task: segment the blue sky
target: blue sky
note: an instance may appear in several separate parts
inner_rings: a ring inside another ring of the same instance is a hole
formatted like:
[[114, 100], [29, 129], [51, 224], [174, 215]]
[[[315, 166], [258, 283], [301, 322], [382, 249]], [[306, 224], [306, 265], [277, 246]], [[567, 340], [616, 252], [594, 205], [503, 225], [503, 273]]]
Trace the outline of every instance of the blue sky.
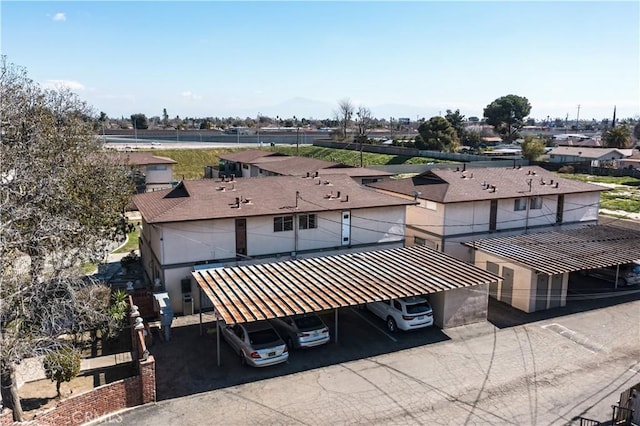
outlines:
[[465, 116], [482, 116], [483, 108], [496, 98], [512, 93], [527, 97], [532, 105], [531, 116], [575, 119], [580, 105], [580, 119], [610, 117], [615, 104], [619, 118], [640, 116], [640, 2], [634, 1], [618, 2], [510, 2], [429, 2], [327, 2], [211, 1], [181, 2], [157, 1], [63, 2], [1, 1], [1, 52], [11, 62], [26, 67], [30, 77], [44, 86], [66, 84], [97, 110], [116, 118], [138, 113], [159, 117], [165, 107], [170, 117], [243, 116], [332, 117], [339, 100], [349, 98], [355, 106], [366, 106], [378, 117], [430, 117], [458, 107]]

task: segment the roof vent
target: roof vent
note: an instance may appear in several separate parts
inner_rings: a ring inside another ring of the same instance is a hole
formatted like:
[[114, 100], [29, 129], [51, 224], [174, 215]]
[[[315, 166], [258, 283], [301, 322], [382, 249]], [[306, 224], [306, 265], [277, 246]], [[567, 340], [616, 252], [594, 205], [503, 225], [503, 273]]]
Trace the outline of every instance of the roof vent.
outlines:
[[494, 185], [489, 185], [489, 192], [495, 193], [496, 191], [496, 186]]
[[225, 192], [224, 191], [227, 189], [223, 186], [216, 186], [216, 190], [219, 191]]
[[343, 202], [347, 202], [349, 201], [349, 197], [350, 196], [346, 195], [344, 200], [340, 200]]
[[556, 182], [554, 186], [554, 188], [558, 188], [558, 184], [560, 183]]

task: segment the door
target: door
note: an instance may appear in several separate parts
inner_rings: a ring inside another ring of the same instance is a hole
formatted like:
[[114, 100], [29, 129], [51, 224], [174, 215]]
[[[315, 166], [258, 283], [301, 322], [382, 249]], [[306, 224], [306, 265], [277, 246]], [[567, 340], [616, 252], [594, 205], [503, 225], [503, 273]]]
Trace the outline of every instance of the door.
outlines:
[[551, 290], [549, 308], [560, 307], [562, 303], [562, 288], [563, 274], [557, 274], [552, 276], [551, 283]]
[[[493, 262], [487, 261], [486, 267], [487, 271], [488, 271], [497, 275], [499, 275], [499, 266], [498, 264]], [[489, 291], [489, 295], [494, 298], [498, 299], [498, 282], [496, 281], [491, 283], [490, 284]]]
[[500, 300], [510, 305], [512, 304], [513, 287], [514, 271], [512, 268], [503, 267], [502, 274], [503, 279], [502, 286], [501, 296]]
[[557, 202], [556, 223], [557, 224], [561, 224], [563, 220], [564, 200], [564, 194], [560, 194], [558, 197]]
[[342, 237], [341, 244], [342, 246], [346, 246], [350, 245], [350, 212], [348, 211], [343, 211], [342, 214], [342, 231], [341, 235]]
[[246, 223], [246, 219], [235, 219], [236, 241], [236, 258], [239, 260], [243, 259], [247, 254], [247, 238]]
[[498, 200], [491, 200], [490, 208], [489, 229], [491, 231], [495, 231], [496, 229], [497, 217], [497, 212]]
[[535, 311], [543, 310], [547, 308], [548, 294], [549, 279], [549, 275], [545, 274], [538, 274], [537, 279], [537, 283], [535, 295]]

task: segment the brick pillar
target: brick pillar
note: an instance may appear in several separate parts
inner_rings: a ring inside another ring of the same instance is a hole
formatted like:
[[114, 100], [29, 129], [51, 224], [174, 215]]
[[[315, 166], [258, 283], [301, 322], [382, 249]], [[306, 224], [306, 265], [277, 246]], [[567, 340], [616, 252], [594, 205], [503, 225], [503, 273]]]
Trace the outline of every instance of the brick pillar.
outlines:
[[153, 356], [149, 355], [148, 359], [144, 361], [142, 360], [139, 361], [139, 367], [141, 384], [142, 398], [142, 404], [145, 404], [156, 401], [156, 391], [155, 368], [155, 360]]

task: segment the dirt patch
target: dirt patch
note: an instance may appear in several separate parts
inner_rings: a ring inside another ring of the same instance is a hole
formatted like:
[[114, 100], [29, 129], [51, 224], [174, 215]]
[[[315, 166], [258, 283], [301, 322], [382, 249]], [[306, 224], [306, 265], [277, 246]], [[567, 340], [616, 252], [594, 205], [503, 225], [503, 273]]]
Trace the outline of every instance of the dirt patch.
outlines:
[[92, 390], [94, 387], [94, 380], [93, 376], [80, 376], [73, 379], [69, 382], [65, 382], [61, 384], [61, 400], [56, 399], [56, 383], [46, 379], [25, 383], [18, 391], [26, 420], [31, 420], [38, 413], [54, 407], [60, 401], [79, 394]]

